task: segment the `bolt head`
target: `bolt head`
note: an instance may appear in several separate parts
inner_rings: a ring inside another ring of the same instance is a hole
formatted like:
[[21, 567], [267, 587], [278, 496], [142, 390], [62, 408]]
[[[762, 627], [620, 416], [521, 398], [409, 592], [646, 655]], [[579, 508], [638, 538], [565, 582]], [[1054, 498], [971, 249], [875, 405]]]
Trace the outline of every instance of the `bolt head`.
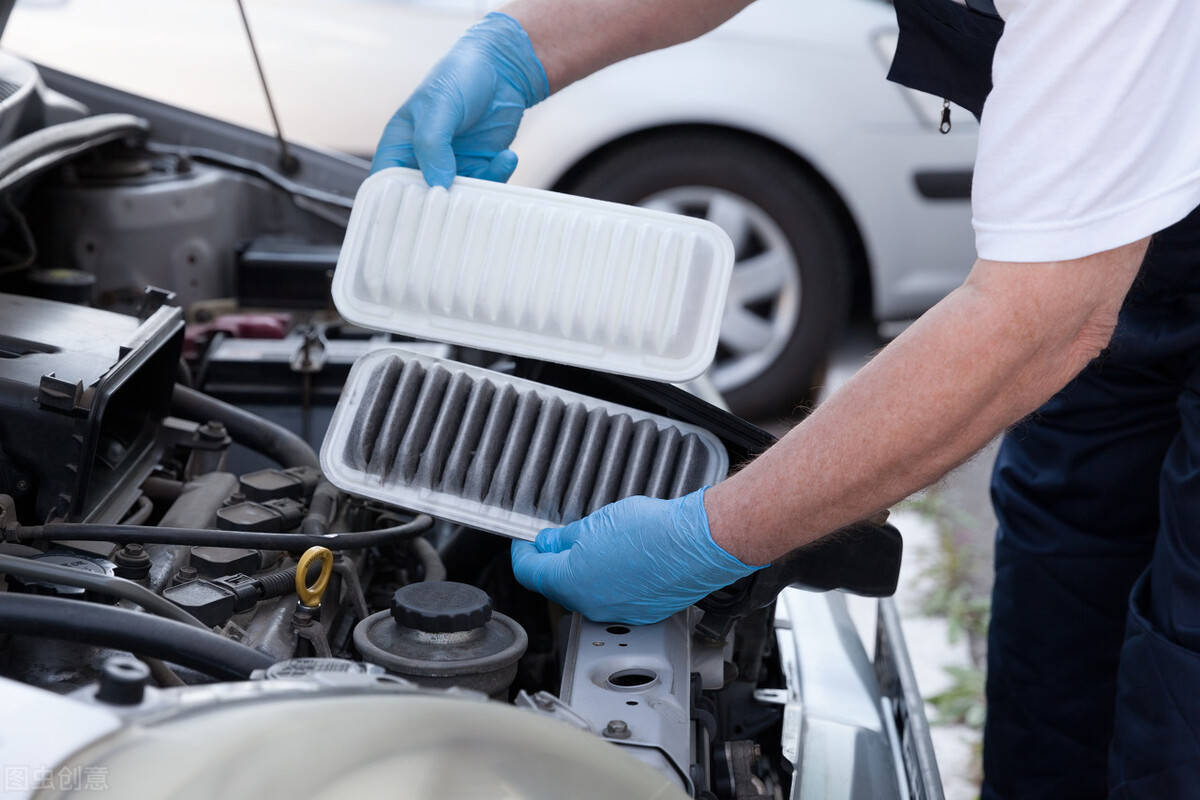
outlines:
[[186, 565], [179, 568], [172, 579], [175, 584], [180, 584], [189, 582], [198, 578], [198, 571], [194, 566]]
[[218, 441], [222, 440], [228, 435], [225, 427], [220, 421], [208, 421], [200, 426], [197, 430], [197, 434], [200, 438], [213, 441]]
[[605, 737], [617, 739], [628, 739], [631, 734], [627, 723], [623, 720], [610, 720], [602, 732]]
[[125, 545], [115, 554], [114, 559], [117, 566], [117, 576], [129, 579], [139, 579], [147, 577], [151, 564], [151, 558], [141, 543], [130, 543]]

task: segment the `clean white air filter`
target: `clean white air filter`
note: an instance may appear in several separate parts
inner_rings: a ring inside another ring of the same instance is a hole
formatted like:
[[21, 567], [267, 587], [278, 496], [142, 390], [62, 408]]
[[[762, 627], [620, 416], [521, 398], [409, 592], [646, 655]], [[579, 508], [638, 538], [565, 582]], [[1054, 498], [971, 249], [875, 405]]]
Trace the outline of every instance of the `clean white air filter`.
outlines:
[[687, 381], [702, 374], [713, 358], [734, 258], [733, 246], [724, 231], [708, 221], [551, 192], [459, 177], [449, 190], [428, 187], [418, 171], [392, 167], [367, 178], [357, 194], [332, 287], [334, 302], [345, 319], [364, 327], [594, 369], [673, 382]]

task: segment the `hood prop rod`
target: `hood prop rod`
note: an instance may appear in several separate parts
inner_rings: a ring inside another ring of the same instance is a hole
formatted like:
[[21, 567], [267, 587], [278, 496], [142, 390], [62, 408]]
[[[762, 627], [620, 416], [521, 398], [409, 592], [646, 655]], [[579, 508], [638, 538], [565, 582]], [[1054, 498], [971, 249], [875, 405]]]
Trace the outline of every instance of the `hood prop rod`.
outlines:
[[244, 5], [243, 0], [235, 0], [242, 22], [258, 76], [262, 87], [266, 104], [271, 120], [275, 137], [279, 145], [279, 169], [286, 175], [292, 175], [298, 171], [299, 163], [296, 157], [291, 153], [283, 132], [252, 31]]

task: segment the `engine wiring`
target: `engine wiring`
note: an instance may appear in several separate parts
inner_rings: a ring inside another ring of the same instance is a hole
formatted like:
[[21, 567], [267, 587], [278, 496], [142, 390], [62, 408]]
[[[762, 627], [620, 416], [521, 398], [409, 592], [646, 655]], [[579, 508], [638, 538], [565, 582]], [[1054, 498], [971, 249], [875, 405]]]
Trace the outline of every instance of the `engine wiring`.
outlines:
[[300, 552], [314, 546], [322, 546], [334, 550], [361, 549], [417, 536], [433, 527], [433, 518], [419, 513], [409, 521], [395, 526], [367, 531], [316, 534], [296, 533], [282, 533], [90, 523], [48, 523], [44, 525], [16, 527], [4, 533], [8, 540], [21, 543], [53, 540], [100, 541], [121, 544], [128, 543], [182, 545], [285, 550], [291, 552]]
[[4, 554], [0, 554], [0, 573], [17, 576], [27, 579], [82, 588], [117, 599], [127, 600], [156, 615], [192, 626], [205, 627], [200, 621], [184, 610], [152, 591], [133, 581], [110, 575], [100, 575], [84, 570], [58, 564], [52, 564]]

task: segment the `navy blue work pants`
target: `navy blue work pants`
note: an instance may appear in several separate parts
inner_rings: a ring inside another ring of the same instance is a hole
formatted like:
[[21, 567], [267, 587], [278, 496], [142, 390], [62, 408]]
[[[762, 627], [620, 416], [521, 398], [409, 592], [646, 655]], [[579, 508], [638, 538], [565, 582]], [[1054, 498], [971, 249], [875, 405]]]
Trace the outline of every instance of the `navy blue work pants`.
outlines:
[[999, 522], [991, 625], [989, 632], [983, 799], [1090, 798], [1200, 798], [1200, 210], [1155, 238], [1140, 274], [1123, 307], [1110, 348], [1040, 410], [1006, 434], [993, 472], [992, 495]]

